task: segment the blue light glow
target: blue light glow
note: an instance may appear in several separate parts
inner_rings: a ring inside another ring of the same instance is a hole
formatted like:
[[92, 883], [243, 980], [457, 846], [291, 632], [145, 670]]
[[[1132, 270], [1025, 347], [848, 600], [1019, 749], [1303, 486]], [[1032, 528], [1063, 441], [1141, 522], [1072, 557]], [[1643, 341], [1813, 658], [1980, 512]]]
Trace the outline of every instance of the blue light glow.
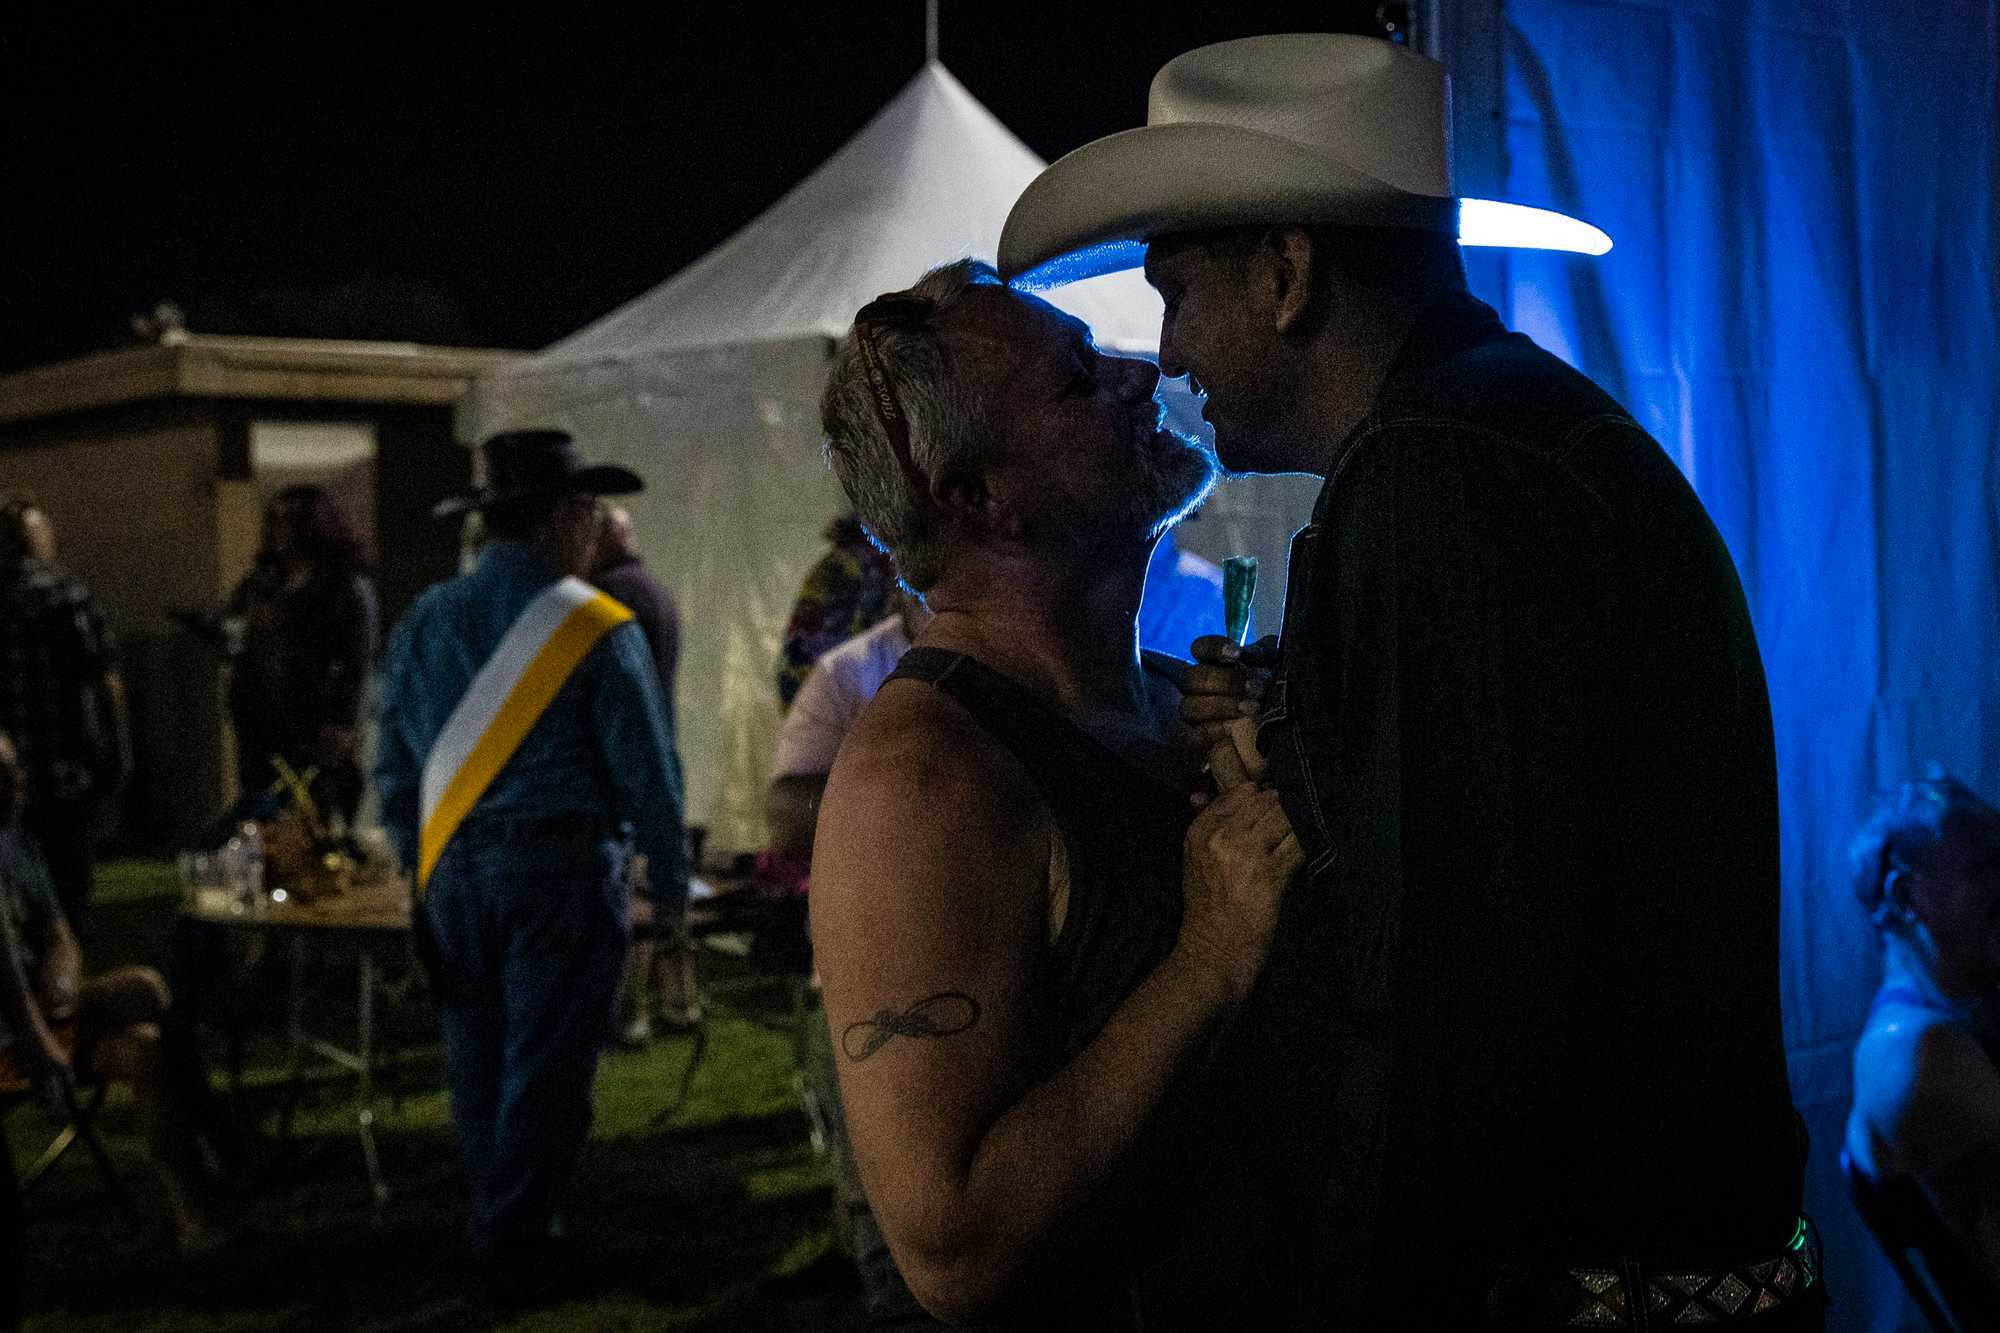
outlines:
[[[1557, 211], [1491, 200], [1467, 198], [1459, 201], [1459, 244], [1469, 246], [1570, 252], [1596, 256], [1608, 252], [1614, 245], [1609, 235], [1598, 227]], [[1146, 241], [1127, 237], [1095, 242], [1063, 253], [1014, 277], [1007, 285], [1018, 291], [1041, 292], [1086, 279], [1140, 267], [1145, 262]]]
[[1551, 250], [1601, 256], [1612, 248], [1612, 240], [1601, 228], [1554, 211], [1491, 200], [1467, 198], [1460, 201], [1459, 242], [1462, 246], [1477, 246]]

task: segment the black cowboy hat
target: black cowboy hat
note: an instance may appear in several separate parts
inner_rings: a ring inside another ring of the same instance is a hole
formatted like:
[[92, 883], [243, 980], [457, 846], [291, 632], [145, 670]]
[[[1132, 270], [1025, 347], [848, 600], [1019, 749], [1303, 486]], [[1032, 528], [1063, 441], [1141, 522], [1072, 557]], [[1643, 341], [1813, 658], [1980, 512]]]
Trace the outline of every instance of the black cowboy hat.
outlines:
[[485, 484], [456, 492], [434, 504], [432, 515], [439, 519], [541, 495], [621, 495], [641, 491], [644, 483], [637, 474], [616, 465], [587, 465], [571, 435], [558, 429], [534, 428], [501, 432], [486, 440], [481, 447], [485, 462]]

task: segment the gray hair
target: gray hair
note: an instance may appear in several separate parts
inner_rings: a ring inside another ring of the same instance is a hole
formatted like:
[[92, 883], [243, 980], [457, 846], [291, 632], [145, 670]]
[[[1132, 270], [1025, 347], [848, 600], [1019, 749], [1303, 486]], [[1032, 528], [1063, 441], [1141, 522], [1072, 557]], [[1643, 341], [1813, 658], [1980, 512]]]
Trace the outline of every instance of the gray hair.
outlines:
[[[918, 593], [936, 585], [949, 558], [950, 533], [924, 495], [919, 494], [897, 457], [877, 409], [856, 333], [852, 328], [836, 350], [820, 409], [826, 456], [869, 536], [893, 557], [903, 581]], [[883, 376], [908, 422], [911, 462], [923, 477], [933, 477], [978, 458], [984, 449], [985, 403], [964, 362], [954, 364], [938, 334], [937, 321], [975, 287], [999, 284], [993, 266], [969, 257], [931, 270], [903, 295], [926, 299], [933, 306], [928, 319], [879, 323], [870, 329]]]

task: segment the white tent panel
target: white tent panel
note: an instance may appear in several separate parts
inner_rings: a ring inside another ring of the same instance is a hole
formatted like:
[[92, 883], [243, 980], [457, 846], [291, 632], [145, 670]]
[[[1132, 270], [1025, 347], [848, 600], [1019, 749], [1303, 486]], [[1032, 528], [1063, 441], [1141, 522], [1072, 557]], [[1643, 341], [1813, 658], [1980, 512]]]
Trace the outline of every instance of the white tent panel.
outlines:
[[[764, 342], [809, 334], [841, 336], [859, 307], [883, 293], [905, 288], [929, 268], [966, 255], [993, 259], [1006, 214], [1017, 197], [1046, 164], [973, 98], [941, 64], [932, 63], [826, 163], [742, 230], [669, 280], [527, 362], [531, 368], [738, 342]], [[1059, 294], [1056, 303], [1087, 321], [1106, 347], [1149, 351], [1158, 344], [1159, 299], [1135, 272], [1082, 283]]]

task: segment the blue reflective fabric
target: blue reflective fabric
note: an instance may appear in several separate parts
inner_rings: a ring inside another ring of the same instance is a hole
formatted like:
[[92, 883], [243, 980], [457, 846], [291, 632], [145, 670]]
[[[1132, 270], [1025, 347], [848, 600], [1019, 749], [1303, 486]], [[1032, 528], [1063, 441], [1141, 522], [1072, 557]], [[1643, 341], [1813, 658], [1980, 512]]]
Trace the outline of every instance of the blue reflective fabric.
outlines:
[[1224, 633], [1224, 607], [1221, 569], [1214, 562], [1181, 549], [1171, 528], [1160, 539], [1150, 560], [1137, 626], [1141, 648], [1185, 659], [1191, 658], [1190, 645], [1196, 637]]
[[1854, 1045], [1881, 970], [1868, 924], [1848, 894], [1841, 850], [1875, 792], [1936, 759], [1990, 799], [2000, 794], [2000, 444], [1994, 135], [2000, 8], [1988, 0], [1915, 9], [1883, 0], [1726, 5], [1709, 0], [1509, 0], [1505, 6], [1506, 196], [1585, 216], [1611, 233], [1617, 248], [1599, 260], [1520, 252], [1479, 261], [1480, 289], [1511, 324], [1571, 361], [1620, 400], [1679, 462], [1732, 550], [1757, 624], [1775, 716], [1782, 816], [1784, 1004], [1792, 1088], [1812, 1134], [1807, 1206], [1824, 1234], [1832, 1329], [1917, 1327], [1895, 1277], [1848, 1206], [1838, 1166]]

